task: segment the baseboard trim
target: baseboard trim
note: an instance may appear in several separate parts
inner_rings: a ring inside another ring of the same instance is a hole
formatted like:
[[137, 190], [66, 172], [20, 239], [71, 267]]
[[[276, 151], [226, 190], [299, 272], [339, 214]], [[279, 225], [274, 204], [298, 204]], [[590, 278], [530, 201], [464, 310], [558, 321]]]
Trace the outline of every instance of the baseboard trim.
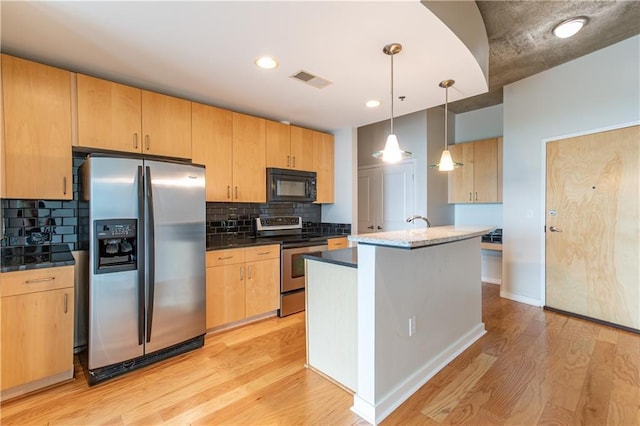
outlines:
[[540, 300], [507, 292], [500, 290], [500, 297], [512, 300], [518, 302], [523, 303], [534, 306], [541, 307], [544, 305]]
[[481, 277], [481, 281], [486, 283], [500, 285], [502, 284], [502, 280], [498, 278]]
[[354, 403], [350, 410], [374, 426], [381, 422], [412, 395], [429, 380], [449, 363], [486, 333], [484, 323], [481, 322], [474, 327], [441, 352], [433, 359], [429, 362], [425, 364], [417, 371], [402, 382], [393, 390], [381, 399], [377, 404], [373, 405], [359, 397], [356, 392], [354, 396]]

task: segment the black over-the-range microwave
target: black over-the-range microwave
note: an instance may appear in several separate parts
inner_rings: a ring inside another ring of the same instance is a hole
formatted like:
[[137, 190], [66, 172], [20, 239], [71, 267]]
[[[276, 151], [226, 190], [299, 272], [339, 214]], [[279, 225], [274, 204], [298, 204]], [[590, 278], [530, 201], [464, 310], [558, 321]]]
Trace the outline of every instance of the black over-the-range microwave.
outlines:
[[267, 168], [267, 177], [266, 181], [267, 199], [268, 202], [314, 202], [316, 199], [316, 172], [302, 171], [274, 168]]

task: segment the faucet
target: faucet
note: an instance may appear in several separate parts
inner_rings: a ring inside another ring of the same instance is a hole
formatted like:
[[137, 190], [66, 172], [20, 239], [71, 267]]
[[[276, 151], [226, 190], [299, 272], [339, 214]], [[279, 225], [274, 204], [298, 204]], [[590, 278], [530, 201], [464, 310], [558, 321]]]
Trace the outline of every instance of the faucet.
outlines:
[[426, 217], [418, 215], [413, 215], [406, 219], [406, 222], [412, 223], [414, 220], [419, 219], [424, 220], [426, 223], [428, 229], [431, 226], [429, 221]]

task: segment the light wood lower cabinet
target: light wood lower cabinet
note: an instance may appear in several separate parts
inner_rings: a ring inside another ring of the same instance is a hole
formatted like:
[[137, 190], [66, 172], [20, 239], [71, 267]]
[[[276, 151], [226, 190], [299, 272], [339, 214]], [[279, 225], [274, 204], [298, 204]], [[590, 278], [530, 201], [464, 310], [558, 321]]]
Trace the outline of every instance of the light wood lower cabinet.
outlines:
[[1, 400], [6, 400], [69, 379], [73, 378], [74, 276], [73, 266], [61, 267], [4, 273], [0, 275], [0, 286], [1, 334], [0, 338], [1, 354]]
[[206, 275], [207, 287], [206, 313], [207, 320], [205, 326], [209, 329], [277, 310], [280, 284], [280, 245], [272, 245], [235, 249], [217, 250], [207, 252], [207, 268]]
[[345, 237], [341, 237], [329, 238], [327, 242], [328, 246], [328, 250], [334, 250], [346, 248], [348, 247], [348, 239], [345, 235]]

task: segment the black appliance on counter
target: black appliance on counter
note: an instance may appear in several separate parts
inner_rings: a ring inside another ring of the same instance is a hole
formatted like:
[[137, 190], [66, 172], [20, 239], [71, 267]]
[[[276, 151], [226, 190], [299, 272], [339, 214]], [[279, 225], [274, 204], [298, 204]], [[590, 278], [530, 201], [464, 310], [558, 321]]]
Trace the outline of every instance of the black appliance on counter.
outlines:
[[481, 242], [490, 243], [497, 243], [501, 244], [502, 242], [502, 228], [498, 228], [493, 231], [482, 236], [481, 238]]
[[281, 243], [281, 263], [280, 304], [278, 315], [282, 317], [305, 310], [305, 281], [304, 254], [315, 253], [327, 250], [327, 237], [303, 232], [302, 218], [294, 216], [279, 216], [281, 217], [256, 218], [256, 238]]

